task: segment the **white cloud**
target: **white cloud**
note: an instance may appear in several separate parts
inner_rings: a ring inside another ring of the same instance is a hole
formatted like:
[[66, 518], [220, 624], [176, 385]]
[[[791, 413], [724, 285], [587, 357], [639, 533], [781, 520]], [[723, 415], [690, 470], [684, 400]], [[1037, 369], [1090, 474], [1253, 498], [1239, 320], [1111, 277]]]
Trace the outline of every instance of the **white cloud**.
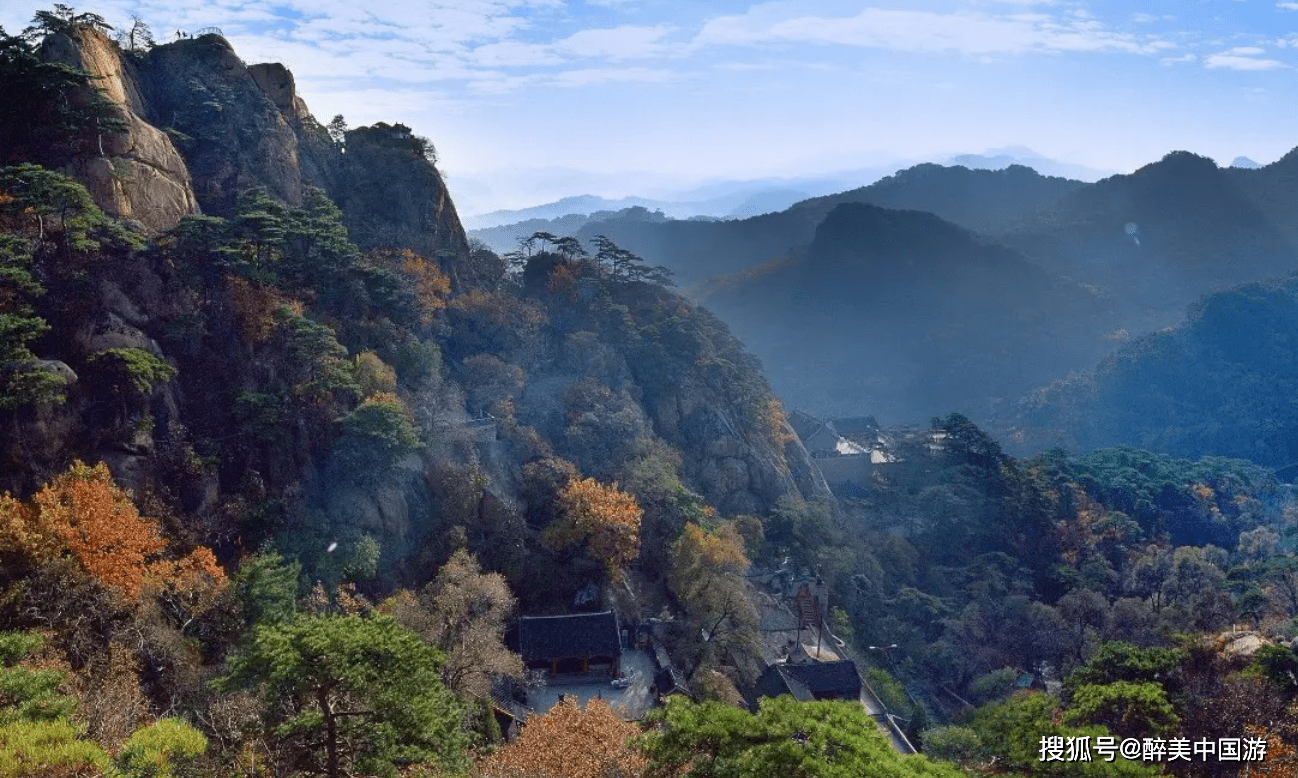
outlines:
[[579, 87], [613, 83], [639, 83], [643, 84], [666, 83], [681, 80], [684, 76], [678, 72], [662, 69], [634, 67], [630, 68], [596, 68], [574, 69], [550, 73], [508, 74], [495, 73], [471, 80], [468, 85], [474, 92], [482, 94], [501, 94], [545, 86], [565, 88]]
[[747, 14], [718, 17], [706, 23], [695, 39], [696, 45], [750, 45], [778, 42], [827, 44], [888, 49], [922, 53], [953, 52], [968, 55], [1000, 55], [1045, 52], [1122, 52], [1148, 54], [1170, 46], [1166, 42], [1114, 31], [1094, 20], [1078, 17], [1062, 20], [1043, 14], [990, 15], [975, 13], [939, 13], [927, 11], [868, 8], [853, 16], [838, 17], [798, 15], [796, 6], [778, 1], [752, 7]]
[[1193, 54], [1187, 54], [1174, 57], [1166, 57], [1159, 60], [1160, 64], [1165, 65], [1169, 65], [1196, 61], [1197, 57]]
[[556, 54], [551, 46], [514, 41], [501, 41], [479, 46], [472, 51], [471, 59], [477, 64], [490, 67], [530, 67], [554, 65], [562, 63], [564, 58]]
[[1277, 8], [1284, 10], [1298, 10], [1298, 2], [1277, 2]]
[[1291, 67], [1285, 63], [1274, 59], [1260, 58], [1256, 55], [1264, 53], [1262, 49], [1255, 47], [1239, 47], [1220, 53], [1211, 55], [1203, 59], [1205, 66], [1209, 68], [1223, 68], [1242, 71], [1262, 71]]
[[664, 25], [649, 27], [643, 26], [623, 25], [614, 28], [590, 29], [576, 32], [557, 45], [578, 56], [606, 57], [612, 59], [627, 59], [660, 56], [668, 51], [661, 40], [673, 29]]
[[599, 28], [582, 30], [554, 43], [526, 43], [514, 40], [507, 40], [484, 44], [473, 49], [469, 59], [477, 65], [492, 67], [534, 68], [560, 65], [580, 58], [599, 58], [611, 60], [620, 60], [655, 57], [667, 54], [670, 49], [660, 41], [672, 29], [666, 26], [651, 27], [624, 25], [613, 28]]
[[722, 62], [712, 66], [716, 69], [731, 72], [766, 72], [786, 69], [784, 63], [778, 65], [773, 63], [766, 62], [762, 63], [742, 62]]

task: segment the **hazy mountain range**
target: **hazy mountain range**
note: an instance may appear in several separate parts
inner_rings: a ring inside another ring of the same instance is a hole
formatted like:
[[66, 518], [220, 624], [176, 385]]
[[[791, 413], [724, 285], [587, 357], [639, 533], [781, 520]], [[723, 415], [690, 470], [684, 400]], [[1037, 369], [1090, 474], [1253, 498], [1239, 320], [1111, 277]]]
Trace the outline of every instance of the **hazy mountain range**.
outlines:
[[715, 284], [705, 293], [704, 304], [718, 314], [762, 358], [773, 385], [791, 404], [838, 416], [866, 411], [888, 421], [912, 420], [960, 408], [981, 416], [1037, 386], [1101, 356], [1107, 348], [1102, 334], [1114, 326], [1103, 295], [1033, 263], [1028, 257], [928, 213], [885, 209], [868, 203], [846, 202], [836, 205], [819, 224], [810, 245], [792, 250], [784, 257]]
[[783, 210], [743, 219], [674, 219], [641, 206], [587, 216], [531, 221], [492, 231], [512, 248], [518, 237], [540, 229], [588, 240], [603, 234], [655, 264], [670, 267], [682, 288], [715, 311], [764, 362], [776, 389], [790, 405], [824, 415], [876, 414], [883, 421], [915, 421], [957, 409], [985, 422], [1016, 423], [1013, 409], [1024, 393], [1085, 370], [1130, 339], [1176, 324], [1199, 296], [1286, 274], [1297, 268], [1298, 214], [1289, 205], [1298, 186], [1298, 153], [1263, 167], [1219, 167], [1209, 159], [1179, 151], [1129, 174], [1090, 182], [1042, 175], [1023, 164], [991, 169], [1005, 154], [963, 159], [986, 167], [920, 164], [855, 189], [804, 199]]
[[[669, 218], [684, 219], [699, 216], [718, 218], [745, 218], [784, 209], [803, 199], [845, 191], [867, 185], [910, 166], [904, 162], [848, 170], [820, 176], [721, 181], [653, 196], [609, 198], [588, 194], [565, 197], [556, 201], [527, 208], [476, 213], [463, 217], [471, 236], [484, 240], [496, 250], [508, 250], [495, 234], [483, 234], [488, 230], [538, 219], [556, 219], [576, 215], [588, 216], [602, 211], [613, 212], [636, 206], [660, 211]], [[929, 160], [947, 165], [987, 170], [1000, 170], [1015, 164], [1029, 167], [1046, 176], [1071, 178], [1081, 181], [1095, 181], [1115, 172], [1051, 160], [1025, 147], [1017, 146], [990, 150], [980, 154], [963, 154]], [[476, 203], [483, 197], [476, 193], [470, 200]]]

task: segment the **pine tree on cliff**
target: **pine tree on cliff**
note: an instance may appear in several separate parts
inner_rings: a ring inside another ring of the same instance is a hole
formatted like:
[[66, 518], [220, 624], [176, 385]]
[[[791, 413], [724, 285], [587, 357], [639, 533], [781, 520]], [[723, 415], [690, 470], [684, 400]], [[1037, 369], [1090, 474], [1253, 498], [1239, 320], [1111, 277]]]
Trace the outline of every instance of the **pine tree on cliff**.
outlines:
[[22, 36], [33, 43], [38, 43], [48, 35], [59, 34], [71, 35], [80, 27], [89, 27], [103, 32], [114, 29], [100, 15], [88, 12], [79, 13], [73, 8], [65, 4], [55, 4], [53, 11], [39, 11], [35, 14], [32, 24], [23, 30]]

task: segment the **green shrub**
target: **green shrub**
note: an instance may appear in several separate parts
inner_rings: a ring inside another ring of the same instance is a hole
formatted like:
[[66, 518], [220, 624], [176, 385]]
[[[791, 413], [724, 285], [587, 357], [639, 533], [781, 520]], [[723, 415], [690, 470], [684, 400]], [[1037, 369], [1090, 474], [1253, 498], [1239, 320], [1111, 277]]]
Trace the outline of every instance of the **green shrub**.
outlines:
[[930, 758], [965, 765], [984, 756], [981, 740], [975, 730], [961, 726], [934, 727], [924, 731], [922, 737], [925, 754]]
[[402, 457], [419, 449], [421, 443], [418, 432], [405, 406], [394, 394], [379, 394], [361, 404], [354, 411], [335, 422], [339, 435], [333, 453], [338, 473], [354, 481], [363, 482], [376, 478], [393, 467]]
[[396, 347], [390, 361], [402, 383], [412, 388], [418, 387], [441, 375], [443, 366], [441, 350], [434, 341], [422, 341], [414, 337], [410, 336]]
[[105, 385], [118, 396], [143, 396], [151, 392], [155, 385], [169, 381], [176, 376], [176, 369], [144, 349], [132, 347], [108, 349], [91, 356], [86, 363], [95, 381]]
[[0, 728], [0, 778], [24, 776], [47, 776], [53, 774], [67, 774], [92, 768], [105, 769], [110, 762], [100, 747], [93, 742], [79, 739], [84, 729], [65, 719], [52, 721], [18, 721]]
[[176, 775], [174, 763], [187, 761], [205, 752], [208, 745], [206, 737], [189, 725], [176, 719], [165, 718], [134, 732], [121, 748], [116, 760], [117, 774], [121, 778], [172, 778]]

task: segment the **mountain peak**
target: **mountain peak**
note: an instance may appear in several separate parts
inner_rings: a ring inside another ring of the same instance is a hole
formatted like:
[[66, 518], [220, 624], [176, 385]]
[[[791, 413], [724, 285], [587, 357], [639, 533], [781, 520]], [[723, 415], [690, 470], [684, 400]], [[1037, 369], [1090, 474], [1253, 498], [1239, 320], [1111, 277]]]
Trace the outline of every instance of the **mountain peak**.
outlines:
[[1187, 170], [1195, 169], [1208, 170], [1219, 170], [1220, 168], [1213, 159], [1184, 150], [1177, 150], [1167, 154], [1157, 163], [1145, 166], [1142, 170], [1160, 166], [1167, 168]]

